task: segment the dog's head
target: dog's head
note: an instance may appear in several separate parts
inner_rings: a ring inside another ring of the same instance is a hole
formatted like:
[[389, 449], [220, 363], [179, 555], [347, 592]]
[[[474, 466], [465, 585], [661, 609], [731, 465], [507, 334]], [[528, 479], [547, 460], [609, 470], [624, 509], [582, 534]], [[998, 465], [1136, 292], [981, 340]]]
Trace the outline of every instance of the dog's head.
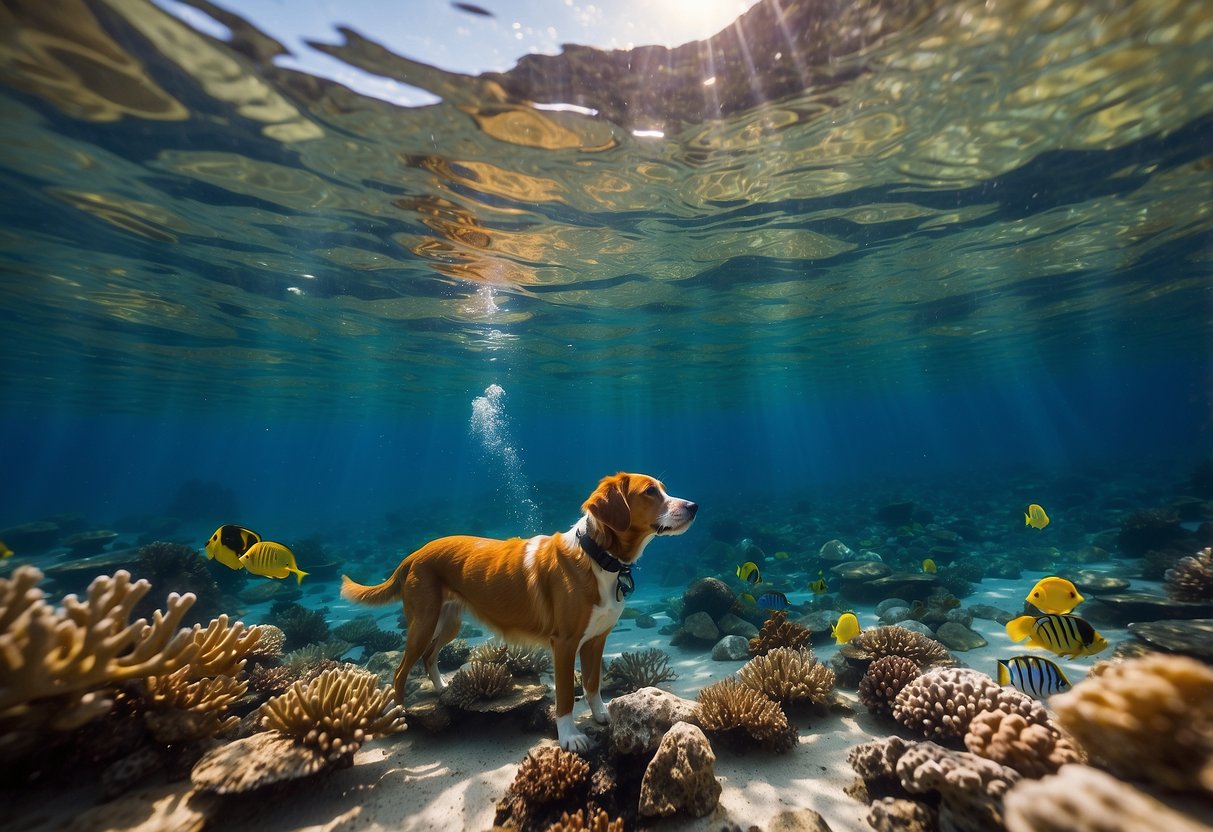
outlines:
[[603, 479], [581, 508], [605, 530], [612, 534], [618, 543], [608, 549], [622, 561], [630, 563], [639, 557], [645, 545], [655, 536], [677, 535], [686, 531], [694, 520], [698, 507], [696, 503], [668, 495], [663, 484], [655, 478], [646, 475], [621, 472]]

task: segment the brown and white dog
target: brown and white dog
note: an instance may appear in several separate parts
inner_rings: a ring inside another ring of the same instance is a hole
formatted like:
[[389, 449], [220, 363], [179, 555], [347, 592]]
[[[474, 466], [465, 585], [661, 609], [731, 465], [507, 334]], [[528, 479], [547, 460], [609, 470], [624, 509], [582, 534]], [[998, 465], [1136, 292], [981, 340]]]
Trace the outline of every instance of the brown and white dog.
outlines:
[[402, 599], [407, 620], [406, 649], [394, 679], [397, 700], [403, 704], [406, 679], [417, 660], [422, 660], [437, 691], [445, 686], [437, 667], [437, 652], [459, 632], [463, 607], [510, 642], [540, 643], [551, 648], [554, 661], [558, 739], [563, 750], [584, 751], [591, 740], [576, 727], [572, 716], [575, 656], [580, 652], [583, 688], [594, 719], [604, 725], [609, 719], [600, 694], [601, 664], [606, 638], [621, 614], [624, 595], [631, 590], [630, 568], [654, 536], [679, 535], [689, 528], [699, 507], [693, 502], [669, 496], [661, 482], [647, 475], [622, 473], [604, 478], [583, 505], [583, 517], [567, 532], [503, 540], [454, 535], [431, 541], [403, 559], [391, 577], [377, 586], [362, 586], [343, 575], [342, 596], [352, 601], [373, 606]]

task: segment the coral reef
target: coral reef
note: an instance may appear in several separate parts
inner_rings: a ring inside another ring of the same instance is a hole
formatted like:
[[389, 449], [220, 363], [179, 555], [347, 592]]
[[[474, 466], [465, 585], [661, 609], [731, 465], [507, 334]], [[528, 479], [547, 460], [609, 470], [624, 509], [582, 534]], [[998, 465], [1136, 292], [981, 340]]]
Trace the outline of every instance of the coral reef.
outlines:
[[1167, 593], [1172, 600], [1196, 602], [1213, 600], [1213, 547], [1206, 547], [1194, 556], [1182, 558], [1166, 571], [1164, 577]]
[[473, 660], [453, 676], [447, 688], [443, 692], [443, 699], [453, 705], [463, 708], [480, 700], [497, 698], [508, 692], [513, 686], [513, 678], [508, 668], [503, 664], [485, 661]]
[[1037, 780], [1024, 780], [1013, 787], [1005, 797], [1005, 824], [1008, 832], [1118, 832], [1122, 830], [1165, 830], [1169, 832], [1208, 832], [1209, 826], [1174, 809], [1127, 783], [1099, 770], [1081, 765], [1066, 765], [1056, 774]]
[[835, 684], [835, 673], [818, 661], [809, 648], [774, 648], [765, 654], [756, 656], [738, 671], [738, 678], [742, 683], [787, 706], [801, 704], [824, 705], [830, 700]]
[[[212, 569], [205, 558], [192, 548], [181, 544], [158, 541], [139, 547], [132, 570], [140, 578], [147, 579], [157, 591], [171, 589], [179, 593], [189, 592], [195, 594], [196, 602], [185, 619], [186, 623], [201, 623], [209, 620], [223, 611], [222, 591], [215, 577], [220, 572]], [[134, 617], [150, 617], [156, 607], [152, 596], [145, 596], [132, 611]], [[244, 582], [245, 578], [242, 572], [224, 569], [229, 574], [235, 576], [236, 588]]]
[[1088, 676], [1067, 692], [1049, 699], [1061, 726], [1070, 732], [1094, 763], [1121, 777], [1137, 780], [1142, 779], [1166, 788], [1213, 794], [1213, 668], [1186, 656], [1153, 654], [1115, 664], [1101, 664], [1102, 672]]
[[281, 629], [271, 624], [262, 624], [255, 627], [258, 634], [258, 639], [254, 647], [247, 654], [250, 659], [276, 659], [282, 656], [285, 639], [285, 635]]
[[330, 764], [347, 765], [362, 743], [381, 735], [405, 730], [401, 706], [394, 704], [391, 687], [378, 687], [378, 677], [364, 670], [347, 665], [328, 670], [309, 682], [295, 682], [284, 694], [270, 699], [261, 707], [263, 727], [290, 736], [300, 744], [316, 749]]
[[758, 635], [748, 641], [751, 655], [764, 655], [773, 649], [780, 647], [796, 649], [808, 645], [811, 639], [811, 631], [804, 626], [788, 621], [786, 611], [778, 610], [772, 612], [763, 624]]
[[350, 650], [351, 646], [348, 642], [335, 639], [321, 643], [313, 643], [281, 655], [281, 663], [297, 674], [302, 674], [310, 668], [326, 660], [337, 660]]
[[730, 677], [701, 689], [698, 698], [698, 724], [705, 730], [736, 742], [744, 734], [752, 741], [778, 753], [789, 751], [795, 746], [797, 737], [795, 729], [790, 727], [786, 716], [779, 704], [758, 691]]
[[1020, 780], [1019, 774], [1014, 770], [968, 752], [950, 750], [931, 742], [919, 742], [906, 749], [897, 762], [897, 773], [903, 787], [911, 793], [937, 792], [940, 796], [940, 828], [966, 832], [985, 832], [1002, 828], [1003, 799], [1012, 786]]
[[898, 655], [886, 655], [872, 662], [859, 683], [858, 697], [871, 713], [887, 717], [892, 715], [893, 702], [900, 691], [922, 672], [918, 663], [910, 658]]
[[470, 659], [471, 648], [466, 639], [459, 638], [443, 646], [438, 655], [438, 665], [441, 669], [448, 670], [460, 667]]
[[599, 810], [593, 814], [588, 822], [585, 816], [585, 810], [580, 809], [571, 815], [565, 811], [559, 820], [548, 828], [547, 832], [580, 832], [584, 830], [591, 832], [624, 832], [625, 827], [622, 817], [612, 821], [607, 811]]
[[663, 683], [677, 679], [677, 674], [670, 668], [668, 655], [660, 649], [652, 648], [638, 652], [625, 652], [608, 664], [603, 677], [603, 689], [627, 693], [631, 693], [646, 687], [654, 687]]
[[516, 795], [529, 802], [536, 803], [548, 803], [565, 799], [584, 789], [588, 781], [591, 767], [578, 754], [565, 751], [555, 746], [548, 746], [529, 753], [520, 765], [511, 788]]
[[284, 647], [293, 650], [310, 644], [328, 641], [330, 634], [329, 626], [322, 612], [310, 609], [291, 601], [277, 601], [272, 606], [269, 614], [272, 622], [284, 632], [286, 641]]
[[1002, 687], [986, 674], [966, 668], [934, 668], [919, 676], [900, 691], [893, 703], [893, 716], [898, 722], [927, 738], [959, 746], [968, 730], [971, 719], [983, 711], [1000, 710], [1021, 715], [1031, 722], [1046, 724], [1047, 716], [1041, 704], [1014, 689]]
[[236, 679], [229, 675], [221, 675], [194, 680], [191, 666], [186, 666], [165, 676], [151, 676], [140, 682], [140, 698], [149, 706], [144, 718], [150, 734], [158, 742], [168, 744], [194, 741], [212, 736], [235, 725], [240, 719], [236, 716], [225, 716], [232, 706], [244, 696], [248, 689], [248, 681]]
[[679, 721], [663, 737], [656, 753], [646, 768], [642, 782], [638, 811], [644, 817], [662, 817], [681, 812], [693, 817], [703, 817], [716, 808], [722, 788], [714, 775], [715, 755], [705, 735], [697, 726]]
[[1085, 762], [1084, 756], [1071, 740], [1050, 724], [1032, 723], [1020, 714], [995, 710], [978, 713], [970, 722], [964, 741], [968, 751], [1014, 769], [1026, 778], [1039, 778], [1056, 772], [1063, 764]]
[[945, 647], [934, 639], [903, 627], [893, 625], [873, 628], [860, 632], [839, 650], [849, 659], [870, 662], [886, 656], [900, 656], [915, 661], [921, 669], [936, 666], [949, 666], [955, 664], [955, 659]]

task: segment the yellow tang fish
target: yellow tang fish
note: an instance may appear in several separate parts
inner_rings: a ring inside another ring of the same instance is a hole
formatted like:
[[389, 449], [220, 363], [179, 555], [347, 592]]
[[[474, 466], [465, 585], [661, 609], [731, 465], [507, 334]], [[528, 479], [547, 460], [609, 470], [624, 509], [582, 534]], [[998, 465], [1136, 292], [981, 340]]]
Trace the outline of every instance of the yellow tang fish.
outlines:
[[827, 581], [823, 578], [819, 578], [808, 585], [808, 588], [816, 595], [824, 595], [828, 590], [828, 586]]
[[789, 553], [783, 550], [774, 552], [774, 558], [777, 560], [787, 560], [789, 557]]
[[1026, 597], [1025, 600], [1044, 613], [1066, 614], [1071, 612], [1077, 605], [1085, 600], [1071, 581], [1055, 576], [1049, 576], [1039, 580]]
[[223, 525], [214, 532], [205, 547], [207, 558], [217, 560], [222, 564], [234, 570], [240, 570], [244, 566], [240, 560], [241, 555], [245, 554], [251, 546], [261, 541], [261, 536], [252, 530], [235, 525]]
[[10, 557], [14, 555], [14, 551], [10, 548], [2, 541], [0, 541], [0, 559], [4, 559]]
[[931, 574], [937, 573], [937, 567], [935, 563], [932, 559], [928, 558], [922, 562], [922, 568], [924, 573]]
[[1076, 616], [1064, 614], [1051, 614], [1042, 616], [1021, 616], [1006, 623], [1006, 633], [1015, 642], [1027, 640], [1029, 645], [1046, 649], [1064, 658], [1074, 658], [1085, 655], [1095, 655], [1108, 647], [1108, 641], [1095, 630], [1090, 623]]
[[1024, 513], [1025, 525], [1029, 525], [1038, 530], [1042, 529], [1049, 524], [1050, 520], [1045, 511], [1039, 504], [1030, 504]]
[[861, 631], [857, 617], [852, 613], [848, 612], [843, 614], [831, 628], [831, 634], [836, 640], [836, 644], [843, 644], [848, 642]]
[[240, 559], [248, 571], [253, 574], [273, 578], [284, 578], [291, 574], [295, 574], [299, 584], [307, 573], [297, 567], [293, 553], [285, 545], [270, 541], [262, 541], [253, 545]]
[[737, 577], [744, 581], [747, 581], [754, 584], [761, 582], [761, 577], [759, 568], [753, 561], [747, 561], [737, 567], [736, 572]]

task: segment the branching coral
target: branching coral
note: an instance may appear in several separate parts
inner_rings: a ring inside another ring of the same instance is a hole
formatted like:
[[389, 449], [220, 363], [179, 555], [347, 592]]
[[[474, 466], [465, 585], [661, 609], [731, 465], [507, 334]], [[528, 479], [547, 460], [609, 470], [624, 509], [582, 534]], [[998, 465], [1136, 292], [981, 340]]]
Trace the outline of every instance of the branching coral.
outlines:
[[1167, 570], [1164, 577], [1168, 594], [1173, 600], [1197, 602], [1213, 600], [1213, 547], [1207, 547], [1193, 556], [1183, 558]]
[[913, 660], [922, 669], [934, 666], [947, 666], [955, 664], [955, 659], [944, 646], [934, 639], [906, 628], [893, 625], [874, 628], [857, 633], [840, 651], [849, 658], [864, 661], [871, 661], [887, 656], [899, 656]]
[[809, 644], [812, 633], [808, 628], [787, 620], [787, 611], [777, 610], [772, 612], [762, 626], [758, 635], [749, 641], [749, 648], [751, 655], [764, 655], [773, 649], [780, 647], [796, 649]]
[[0, 718], [26, 715], [32, 703], [56, 697], [53, 712], [43, 714], [52, 727], [65, 729], [78, 726], [110, 709], [108, 689], [129, 680], [173, 672], [198, 659], [203, 646], [190, 630], [178, 631], [178, 626], [193, 601], [193, 595], [168, 595], [168, 613], [156, 611], [150, 624], [141, 619], [129, 622], [131, 611], [151, 587], [145, 580], [132, 582], [125, 570], [93, 580], [84, 601], [70, 594], [58, 610], [46, 603], [38, 586], [43, 576], [35, 567], [18, 566], [10, 579], [0, 579]]
[[1016, 690], [999, 686], [992, 678], [980, 672], [962, 668], [936, 668], [921, 675], [904, 687], [894, 700], [892, 715], [898, 722], [928, 738], [959, 745], [967, 732], [971, 720], [981, 711], [998, 710], [1023, 715], [1029, 721], [1045, 725], [1048, 716], [1039, 703]]
[[730, 677], [701, 689], [698, 698], [699, 706], [698, 717], [700, 726], [706, 731], [726, 734], [743, 732], [755, 741], [777, 752], [789, 751], [796, 744], [796, 731], [790, 727], [786, 716], [779, 704], [758, 691]]
[[678, 679], [677, 674], [670, 668], [668, 655], [660, 649], [652, 648], [639, 652], [626, 652], [610, 662], [605, 671], [603, 685], [606, 689], [626, 693], [634, 692], [646, 687], [655, 687], [663, 683]]
[[898, 655], [887, 655], [873, 661], [860, 681], [858, 689], [858, 697], [871, 713], [891, 717], [893, 702], [900, 691], [921, 673], [921, 669], [917, 662], [910, 658]]
[[1031, 722], [1019, 714], [997, 710], [981, 712], [972, 719], [964, 739], [965, 746], [970, 752], [1014, 769], [1027, 778], [1037, 778], [1054, 773], [1064, 764], [1083, 762], [1084, 757], [1074, 743], [1050, 724]]
[[742, 683], [786, 705], [801, 704], [823, 705], [830, 699], [835, 683], [835, 675], [832, 670], [818, 662], [810, 649], [774, 648], [764, 655], [755, 656], [737, 672]]
[[1167, 788], [1213, 793], [1213, 668], [1185, 656], [1153, 654], [1106, 666], [1100, 675], [1087, 677], [1069, 691], [1049, 699], [1061, 726], [1070, 732], [1095, 763], [1124, 778], [1146, 780]]
[[554, 746], [548, 746], [529, 753], [520, 765], [512, 787], [513, 792], [524, 800], [535, 803], [549, 803], [564, 799], [585, 787], [588, 782], [590, 771], [590, 765], [576, 753], [566, 751]]
[[310, 682], [295, 682], [286, 693], [268, 700], [262, 707], [262, 727], [293, 737], [297, 742], [317, 750], [330, 762], [347, 763], [364, 742], [377, 736], [405, 730], [402, 708], [394, 703], [392, 688], [378, 686], [378, 678], [372, 673], [347, 665], [326, 671]]
[[547, 832], [581, 832], [585, 830], [589, 832], [624, 832], [625, 826], [622, 818], [611, 820], [609, 814], [603, 810], [598, 810], [588, 822], [585, 817], [585, 810], [580, 809], [575, 813], [571, 815], [567, 812], [562, 813], [561, 819], [548, 828]]
[[499, 697], [509, 691], [513, 685], [513, 678], [506, 666], [498, 663], [474, 660], [453, 676], [443, 697], [458, 707], [465, 707], [477, 701]]
[[225, 716], [229, 710], [248, 691], [248, 682], [224, 675], [193, 680], [192, 669], [187, 666], [167, 675], [149, 677], [140, 683], [140, 697], [149, 706], [143, 717], [154, 739], [164, 743], [176, 743], [209, 737], [235, 725], [240, 719], [236, 716]]

